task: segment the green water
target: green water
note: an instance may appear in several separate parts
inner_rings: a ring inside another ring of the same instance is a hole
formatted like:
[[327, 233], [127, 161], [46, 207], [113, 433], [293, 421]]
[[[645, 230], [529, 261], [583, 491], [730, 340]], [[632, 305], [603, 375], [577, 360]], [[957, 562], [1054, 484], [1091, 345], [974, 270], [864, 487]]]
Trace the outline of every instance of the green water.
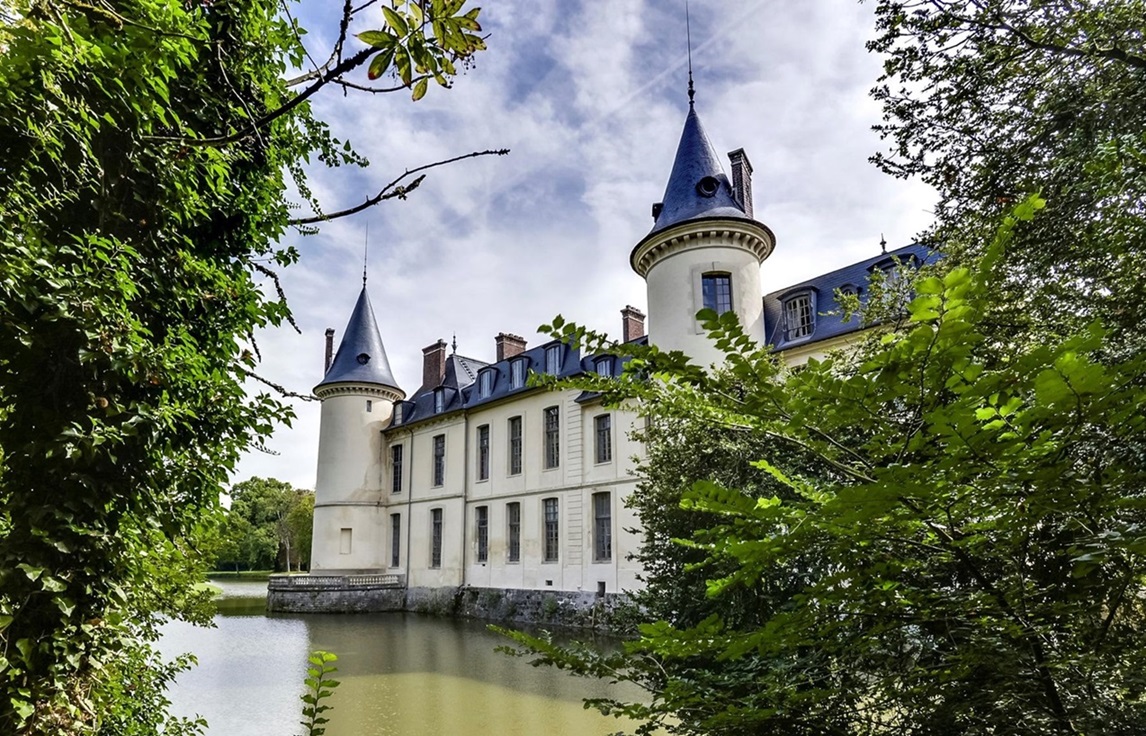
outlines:
[[581, 707], [584, 697], [639, 697], [639, 692], [603, 682], [579, 679], [549, 668], [533, 668], [524, 660], [493, 651], [506, 642], [479, 623], [403, 614], [297, 616], [262, 612], [266, 583], [215, 581], [224, 590], [213, 630], [174, 623], [168, 626], [159, 647], [167, 655], [188, 651], [198, 656], [199, 666], [180, 676], [170, 694], [176, 715], [206, 717], [211, 736], [292, 736], [300, 732], [302, 686], [308, 652], [319, 648], [337, 653], [340, 685], [332, 696], [327, 736], [419, 736], [460, 734], [478, 736], [603, 736], [623, 729], [625, 724]]

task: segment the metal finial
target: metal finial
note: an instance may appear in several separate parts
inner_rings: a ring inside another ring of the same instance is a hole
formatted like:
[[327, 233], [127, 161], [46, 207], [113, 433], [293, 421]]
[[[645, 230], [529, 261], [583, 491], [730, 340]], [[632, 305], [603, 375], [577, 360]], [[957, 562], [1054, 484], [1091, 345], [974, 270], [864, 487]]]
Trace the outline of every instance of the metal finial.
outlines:
[[369, 231], [369, 222], [367, 222], [364, 243], [363, 272], [362, 282], [365, 289], [367, 282], [368, 245]]
[[686, 34], [688, 53], [688, 93], [690, 109], [693, 107], [695, 91], [694, 89], [692, 68], [691, 55], [691, 43], [690, 22], [688, 4], [686, 0]]
[[881, 233], [881, 239], [880, 244], [882, 253], [885, 254], [887, 253], [887, 243], [884, 237], [883, 233]]
[[456, 355], [457, 349], [457, 343], [456, 332], [453, 334], [451, 346], [452, 348], [452, 353]]

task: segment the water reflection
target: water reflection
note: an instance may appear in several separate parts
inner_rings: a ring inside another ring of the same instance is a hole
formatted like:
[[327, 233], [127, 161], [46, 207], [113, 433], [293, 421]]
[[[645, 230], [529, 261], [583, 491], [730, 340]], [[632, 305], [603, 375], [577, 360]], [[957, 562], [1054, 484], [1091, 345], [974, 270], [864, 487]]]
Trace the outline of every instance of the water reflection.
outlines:
[[613, 733], [623, 725], [581, 707], [582, 698], [604, 696], [635, 697], [637, 693], [612, 689], [606, 683], [583, 680], [549, 668], [531, 668], [528, 663], [493, 651], [506, 641], [485, 629], [485, 624], [403, 614], [291, 616], [263, 614], [262, 601], [266, 584], [225, 583], [215, 629], [198, 629], [181, 624], [170, 624], [160, 645], [167, 655], [190, 650], [199, 657], [199, 667], [181, 676], [171, 694], [176, 714], [207, 717], [212, 736], [286, 736], [299, 732], [300, 702], [307, 654], [316, 648], [337, 652], [340, 684], [333, 698], [327, 736], [421, 736], [431, 734], [581, 736]]

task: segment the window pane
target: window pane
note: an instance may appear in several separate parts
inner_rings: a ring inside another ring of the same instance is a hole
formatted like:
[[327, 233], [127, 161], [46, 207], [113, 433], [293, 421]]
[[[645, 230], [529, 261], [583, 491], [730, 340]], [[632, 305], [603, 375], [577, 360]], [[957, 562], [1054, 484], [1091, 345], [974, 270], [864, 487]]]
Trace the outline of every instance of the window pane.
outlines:
[[595, 364], [596, 373], [600, 376], [605, 377], [612, 377], [612, 358], [603, 358], [598, 360]]
[[397, 568], [400, 564], [401, 519], [400, 514], [391, 514], [391, 566]]
[[492, 394], [493, 378], [493, 373], [490, 369], [486, 371], [482, 372], [480, 379], [480, 391], [481, 397], [488, 397]]
[[714, 310], [719, 314], [732, 310], [731, 289], [731, 279], [729, 274], [703, 274], [702, 279], [702, 289], [703, 307]]
[[486, 562], [488, 558], [488, 506], [480, 506], [475, 508], [476, 526], [477, 555], [477, 563]]
[[559, 412], [558, 407], [548, 407], [544, 411], [545, 469], [558, 468], [560, 460], [560, 445]]
[[557, 561], [558, 557], [559, 533], [559, 514], [558, 499], [551, 498], [543, 500], [544, 520], [544, 560], [548, 562]]
[[594, 558], [596, 562], [608, 561], [612, 558], [611, 535], [611, 493], [607, 492], [593, 494], [594, 526]]
[[433, 437], [433, 486], [440, 486], [444, 484], [444, 469], [445, 435], [437, 435]]
[[515, 475], [522, 473], [522, 416], [511, 417], [508, 421], [509, 445], [509, 451], [508, 474]]
[[526, 363], [524, 359], [515, 361], [511, 365], [511, 388], [521, 388], [525, 382], [525, 373]]
[[546, 372], [552, 375], [558, 374], [561, 369], [562, 362], [561, 345], [556, 345], [546, 349]]
[[611, 435], [611, 415], [606, 414], [595, 417], [596, 459], [596, 463], [603, 463], [610, 462], [612, 458]]
[[391, 447], [392, 477], [392, 493], [400, 493], [402, 489], [403, 459], [403, 445], [396, 445]]
[[489, 477], [490, 463], [490, 430], [489, 425], [483, 425], [478, 428], [478, 480], [487, 480]]
[[507, 514], [507, 534], [508, 538], [507, 551], [507, 560], [510, 562], [518, 562], [520, 559], [520, 502], [512, 502], [507, 504], [506, 508]]
[[434, 568], [441, 568], [442, 552], [442, 528], [443, 524], [442, 515], [442, 509], [431, 509], [431, 557], [430, 566]]
[[785, 314], [786, 336], [788, 340], [811, 335], [814, 330], [814, 314], [811, 296], [807, 294], [803, 294], [790, 298], [785, 303]]

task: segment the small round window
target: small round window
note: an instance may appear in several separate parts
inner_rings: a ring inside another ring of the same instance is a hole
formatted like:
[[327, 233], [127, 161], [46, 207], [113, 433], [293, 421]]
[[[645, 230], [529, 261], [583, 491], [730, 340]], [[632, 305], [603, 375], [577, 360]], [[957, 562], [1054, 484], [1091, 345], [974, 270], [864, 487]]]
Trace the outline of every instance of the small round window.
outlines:
[[368, 363], [370, 359], [369, 355], [365, 353], [362, 353], [357, 356], [357, 362], [362, 365], [364, 365]]
[[696, 188], [697, 192], [702, 196], [707, 197], [711, 197], [715, 195], [719, 188], [719, 183], [717, 179], [711, 176], [705, 176], [697, 183]]

